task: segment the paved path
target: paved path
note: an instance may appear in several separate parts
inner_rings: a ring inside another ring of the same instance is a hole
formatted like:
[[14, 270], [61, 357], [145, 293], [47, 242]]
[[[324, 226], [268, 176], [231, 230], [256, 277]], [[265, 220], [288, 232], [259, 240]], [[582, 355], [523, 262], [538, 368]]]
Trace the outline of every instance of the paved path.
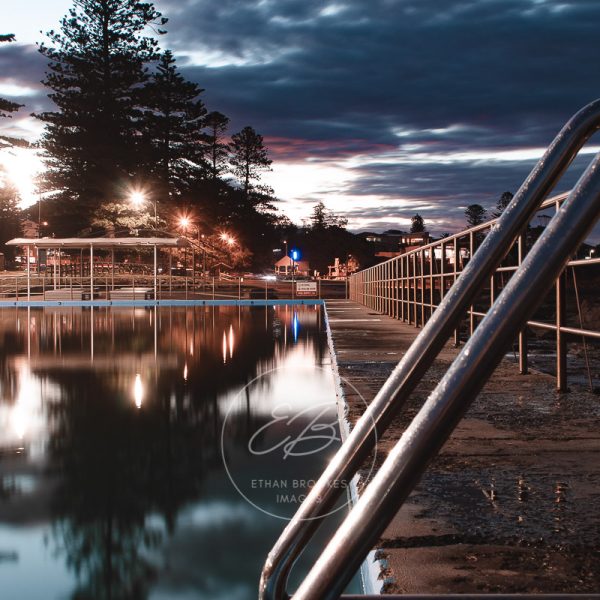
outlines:
[[[560, 395], [555, 390], [555, 378], [541, 373], [520, 376], [514, 358], [507, 356], [405, 505], [383, 536], [379, 545], [387, 558], [391, 580], [387, 591], [399, 593], [556, 592], [598, 592], [600, 586], [600, 396], [577, 390]], [[351, 302], [327, 301], [327, 308], [340, 374], [370, 401], [419, 330]], [[458, 352], [448, 344], [417, 390], [404, 415], [397, 419], [378, 445], [379, 463]], [[356, 420], [365, 404], [345, 385], [351, 421]]]

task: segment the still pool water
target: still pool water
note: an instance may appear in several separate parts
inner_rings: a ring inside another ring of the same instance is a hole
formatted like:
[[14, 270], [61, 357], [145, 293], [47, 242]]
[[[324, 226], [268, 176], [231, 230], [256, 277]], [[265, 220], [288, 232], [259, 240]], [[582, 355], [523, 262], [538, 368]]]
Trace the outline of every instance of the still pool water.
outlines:
[[[90, 599], [241, 600], [256, 598], [259, 575], [267, 553], [301, 500], [311, 479], [317, 477], [339, 444], [333, 379], [320, 307], [95, 308], [0, 309], [0, 598], [27, 600]], [[345, 510], [342, 504], [319, 542], [300, 559], [295, 584]]]

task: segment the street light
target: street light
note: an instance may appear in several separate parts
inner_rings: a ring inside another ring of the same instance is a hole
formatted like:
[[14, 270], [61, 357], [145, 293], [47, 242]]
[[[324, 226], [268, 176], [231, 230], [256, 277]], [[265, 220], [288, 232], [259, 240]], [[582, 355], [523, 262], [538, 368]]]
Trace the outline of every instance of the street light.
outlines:
[[[288, 244], [287, 240], [283, 240], [283, 242], [285, 246], [285, 256], [288, 257]], [[287, 263], [285, 267], [286, 269], [286, 277], [288, 274], [288, 268]]]
[[292, 299], [296, 298], [295, 297], [295, 264], [300, 258], [300, 253], [298, 249], [293, 248], [291, 251], [292, 265]]
[[[132, 190], [129, 195], [129, 199], [135, 208], [139, 209], [145, 204], [147, 200], [146, 193], [141, 190]], [[155, 197], [153, 204], [154, 206], [154, 211], [155, 229], [158, 230], [157, 200]]]
[[130, 200], [134, 206], [138, 208], [142, 206], [144, 203], [146, 199], [144, 193], [140, 191], [133, 191], [130, 195]]

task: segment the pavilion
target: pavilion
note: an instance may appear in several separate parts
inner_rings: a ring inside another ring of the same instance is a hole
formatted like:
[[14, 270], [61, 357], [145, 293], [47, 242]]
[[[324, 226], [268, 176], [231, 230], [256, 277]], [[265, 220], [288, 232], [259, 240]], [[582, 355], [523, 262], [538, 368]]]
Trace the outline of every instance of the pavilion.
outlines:
[[27, 300], [31, 298], [31, 249], [55, 250], [70, 249], [89, 250], [90, 278], [90, 299], [94, 299], [94, 249], [111, 249], [111, 266], [114, 274], [114, 255], [115, 249], [153, 248], [153, 269], [154, 299], [158, 298], [157, 292], [158, 254], [158, 248], [184, 248], [192, 246], [188, 238], [162, 237], [98, 237], [96, 238], [16, 238], [6, 242], [7, 246], [25, 247], [27, 267]]

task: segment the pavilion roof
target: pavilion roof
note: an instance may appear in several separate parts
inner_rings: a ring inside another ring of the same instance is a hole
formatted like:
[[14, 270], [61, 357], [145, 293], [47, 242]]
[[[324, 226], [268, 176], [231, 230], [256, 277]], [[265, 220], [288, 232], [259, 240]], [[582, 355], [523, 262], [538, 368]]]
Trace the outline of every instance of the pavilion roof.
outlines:
[[98, 237], [94, 238], [16, 238], [6, 242], [6, 246], [16, 246], [44, 248], [118, 248], [129, 247], [127, 248], [160, 246], [173, 247], [182, 247], [189, 246], [190, 242], [185, 238], [153, 237]]

